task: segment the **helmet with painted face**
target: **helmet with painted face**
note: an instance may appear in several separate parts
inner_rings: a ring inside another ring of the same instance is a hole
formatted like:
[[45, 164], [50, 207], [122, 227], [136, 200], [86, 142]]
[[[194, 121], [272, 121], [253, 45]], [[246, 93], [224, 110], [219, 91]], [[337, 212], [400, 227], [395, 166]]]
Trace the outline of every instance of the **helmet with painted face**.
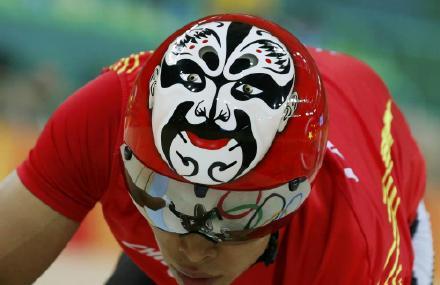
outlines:
[[284, 224], [309, 195], [310, 185], [322, 163], [327, 133], [327, 109], [325, 95], [315, 63], [304, 46], [292, 34], [275, 24], [257, 17], [242, 15], [215, 15], [193, 22], [185, 26], [166, 39], [152, 55], [140, 73], [129, 101], [125, 121], [124, 143], [121, 148], [127, 184], [134, 203], [150, 224], [165, 231], [182, 234], [196, 232], [216, 241], [249, 239], [272, 232]]

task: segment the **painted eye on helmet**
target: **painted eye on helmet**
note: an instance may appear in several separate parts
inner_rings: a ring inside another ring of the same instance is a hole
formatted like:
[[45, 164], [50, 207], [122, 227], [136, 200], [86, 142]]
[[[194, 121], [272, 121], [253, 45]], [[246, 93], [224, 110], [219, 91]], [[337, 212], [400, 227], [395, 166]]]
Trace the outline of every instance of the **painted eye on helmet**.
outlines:
[[256, 95], [262, 93], [262, 90], [258, 89], [258, 88], [248, 84], [242, 84], [237, 87], [236, 86], [236, 91], [237, 90], [248, 95]]
[[202, 83], [202, 81], [199, 75], [195, 73], [188, 74], [182, 73], [180, 73], [180, 76], [184, 81], [192, 83]]

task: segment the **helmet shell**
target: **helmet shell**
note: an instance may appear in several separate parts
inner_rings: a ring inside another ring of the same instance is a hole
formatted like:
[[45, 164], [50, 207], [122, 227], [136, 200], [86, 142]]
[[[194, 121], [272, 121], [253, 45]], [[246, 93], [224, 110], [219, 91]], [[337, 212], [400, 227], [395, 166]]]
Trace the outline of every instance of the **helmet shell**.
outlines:
[[307, 177], [309, 181], [313, 180], [322, 163], [326, 143], [328, 124], [326, 98], [318, 70], [313, 59], [303, 44], [293, 35], [278, 25], [266, 20], [257, 17], [246, 15], [225, 14], [206, 17], [187, 24], [167, 38], [153, 53], [140, 72], [130, 97], [125, 116], [124, 142], [130, 147], [134, 154], [144, 165], [158, 173], [180, 181], [188, 182], [189, 181], [172, 170], [159, 153], [154, 142], [152, 124], [152, 112], [149, 108], [149, 82], [156, 67], [161, 64], [162, 59], [169, 46], [176, 38], [195, 25], [216, 21], [226, 21], [246, 23], [268, 31], [282, 42], [290, 52], [295, 68], [294, 92], [298, 94], [299, 100], [295, 111], [282, 132], [277, 133], [268, 151], [258, 164], [247, 173], [230, 182], [211, 186], [214, 188], [227, 190], [266, 189], [276, 187], [300, 177]]

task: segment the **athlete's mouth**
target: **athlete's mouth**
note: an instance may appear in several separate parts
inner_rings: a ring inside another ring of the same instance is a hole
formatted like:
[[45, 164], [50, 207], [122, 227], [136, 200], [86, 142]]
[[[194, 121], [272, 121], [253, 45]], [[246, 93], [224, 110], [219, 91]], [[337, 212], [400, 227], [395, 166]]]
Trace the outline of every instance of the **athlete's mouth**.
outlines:
[[221, 148], [225, 146], [230, 140], [230, 138], [212, 139], [204, 139], [189, 131], [186, 131], [187, 134], [189, 139], [193, 145], [198, 147], [201, 148], [211, 150], [216, 150]]
[[179, 278], [183, 281], [184, 285], [210, 285], [215, 284], [213, 283], [221, 277], [222, 276], [213, 276], [205, 273], [197, 272], [192, 271], [178, 270], [174, 268]]

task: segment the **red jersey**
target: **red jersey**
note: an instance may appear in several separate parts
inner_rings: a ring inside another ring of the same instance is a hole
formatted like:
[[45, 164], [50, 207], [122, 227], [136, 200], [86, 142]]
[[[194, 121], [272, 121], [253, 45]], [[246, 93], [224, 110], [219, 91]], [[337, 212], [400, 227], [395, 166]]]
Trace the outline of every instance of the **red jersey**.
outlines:
[[[280, 231], [279, 253], [274, 264], [266, 267], [261, 263], [255, 265], [242, 274], [233, 284], [410, 284], [413, 260], [413, 254], [409, 227], [415, 216], [417, 207], [424, 193], [425, 174], [424, 161], [401, 113], [394, 103], [381, 79], [367, 66], [354, 58], [334, 52], [309, 49], [321, 73], [329, 104], [329, 139], [323, 165], [312, 185], [312, 190], [308, 199], [293, 216], [291, 222]], [[24, 185], [38, 198], [63, 215], [80, 222], [97, 201], [101, 202], [105, 218], [113, 234], [123, 249], [142, 270], [158, 284], [177, 284], [169, 273], [147, 222], [132, 202], [125, 184], [119, 148], [123, 141], [123, 121], [125, 108], [138, 71], [150, 53], [140, 53], [121, 60], [109, 68], [100, 76], [80, 89], [62, 104], [49, 120], [36, 145], [17, 171]]]

